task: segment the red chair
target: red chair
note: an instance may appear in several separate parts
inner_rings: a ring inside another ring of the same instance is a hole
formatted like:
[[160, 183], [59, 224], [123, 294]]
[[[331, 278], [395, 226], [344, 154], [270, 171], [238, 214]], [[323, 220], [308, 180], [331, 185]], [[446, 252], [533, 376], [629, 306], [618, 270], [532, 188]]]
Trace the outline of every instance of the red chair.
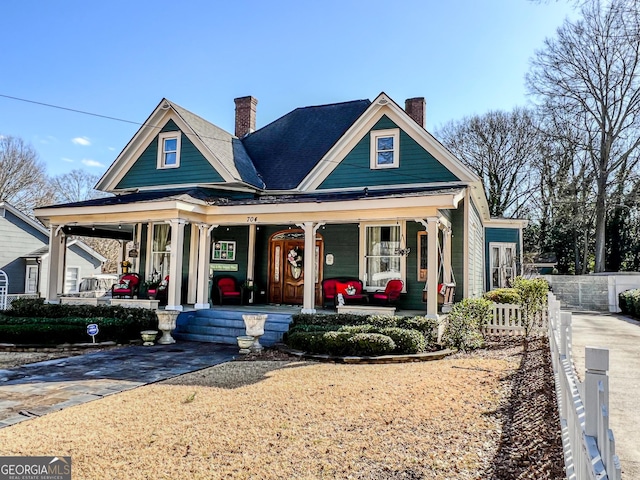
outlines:
[[213, 279], [218, 292], [218, 296], [219, 304], [222, 305], [224, 301], [232, 300], [242, 304], [242, 293], [237, 280], [234, 276], [224, 275]]
[[135, 273], [129, 273], [121, 276], [119, 282], [113, 285], [111, 289], [112, 298], [116, 298], [131, 297], [138, 294], [140, 279], [139, 275]]
[[379, 304], [389, 305], [397, 302], [399, 298], [404, 286], [404, 282], [399, 279], [390, 279], [385, 288], [384, 292], [379, 292], [373, 293], [372, 297], [372, 301]]

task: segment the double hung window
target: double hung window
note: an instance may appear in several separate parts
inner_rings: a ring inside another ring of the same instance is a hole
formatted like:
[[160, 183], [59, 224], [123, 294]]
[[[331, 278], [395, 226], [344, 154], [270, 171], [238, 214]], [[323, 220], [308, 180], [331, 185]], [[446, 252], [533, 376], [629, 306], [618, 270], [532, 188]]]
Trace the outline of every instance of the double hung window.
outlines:
[[399, 252], [401, 240], [401, 229], [400, 225], [395, 225], [383, 226], [366, 226], [365, 245], [365, 280], [366, 286], [376, 290], [384, 289], [389, 279], [402, 278], [401, 265], [401, 256]]
[[159, 169], [176, 168], [180, 166], [180, 157], [181, 137], [180, 132], [166, 132], [159, 135], [158, 154], [157, 165]]
[[370, 164], [370, 169], [376, 169], [395, 168], [399, 167], [399, 129], [390, 129], [386, 130], [372, 130], [370, 136], [371, 140], [370, 149], [371, 153]]

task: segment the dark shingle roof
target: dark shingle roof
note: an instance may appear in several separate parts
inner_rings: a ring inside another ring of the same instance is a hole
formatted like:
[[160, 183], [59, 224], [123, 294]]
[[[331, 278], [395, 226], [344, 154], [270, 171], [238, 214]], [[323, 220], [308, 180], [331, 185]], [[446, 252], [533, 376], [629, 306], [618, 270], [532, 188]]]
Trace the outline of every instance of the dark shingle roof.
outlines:
[[280, 190], [295, 188], [356, 120], [372, 103], [368, 100], [358, 100], [328, 105], [299, 108], [241, 139], [243, 144], [265, 184], [267, 189]]

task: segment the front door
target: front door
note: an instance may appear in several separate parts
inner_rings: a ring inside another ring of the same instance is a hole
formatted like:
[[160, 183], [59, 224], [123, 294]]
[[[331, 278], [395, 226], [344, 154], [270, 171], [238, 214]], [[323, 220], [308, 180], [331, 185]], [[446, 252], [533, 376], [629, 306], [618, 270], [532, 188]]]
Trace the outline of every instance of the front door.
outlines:
[[[269, 249], [269, 303], [299, 305], [303, 305], [305, 271], [304, 270], [304, 258], [307, 253], [304, 249], [304, 232], [300, 230], [286, 230], [275, 234], [271, 237]], [[322, 261], [323, 240], [316, 235], [316, 251], [310, 253], [314, 255], [317, 273], [315, 280], [316, 304], [321, 302]]]

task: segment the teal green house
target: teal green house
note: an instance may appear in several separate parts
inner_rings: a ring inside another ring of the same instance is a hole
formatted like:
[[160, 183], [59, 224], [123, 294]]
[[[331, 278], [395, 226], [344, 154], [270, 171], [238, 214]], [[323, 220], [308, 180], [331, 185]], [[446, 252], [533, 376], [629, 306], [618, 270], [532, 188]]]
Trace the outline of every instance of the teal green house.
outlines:
[[404, 108], [383, 92], [374, 99], [298, 108], [265, 126], [256, 126], [257, 99], [251, 97], [235, 98], [235, 132], [231, 133], [164, 98], [95, 186], [114, 195], [102, 199], [39, 208], [35, 214], [50, 230], [50, 259], [47, 301], [56, 302], [63, 289], [65, 239], [72, 235], [102, 236], [122, 240], [122, 257], [143, 280], [168, 279], [166, 309], [206, 310], [219, 301], [213, 287], [220, 276], [229, 276], [248, 287], [244, 303], [300, 306], [301, 312], [314, 312], [326, 303], [322, 281], [334, 278], [360, 279], [365, 294], [384, 290], [390, 280], [401, 279], [403, 287], [395, 307], [437, 316], [446, 295], [453, 294], [456, 300], [479, 296], [487, 290], [508, 285], [522, 265], [522, 233], [526, 220], [491, 218], [480, 179], [425, 129], [425, 98], [407, 99]]

